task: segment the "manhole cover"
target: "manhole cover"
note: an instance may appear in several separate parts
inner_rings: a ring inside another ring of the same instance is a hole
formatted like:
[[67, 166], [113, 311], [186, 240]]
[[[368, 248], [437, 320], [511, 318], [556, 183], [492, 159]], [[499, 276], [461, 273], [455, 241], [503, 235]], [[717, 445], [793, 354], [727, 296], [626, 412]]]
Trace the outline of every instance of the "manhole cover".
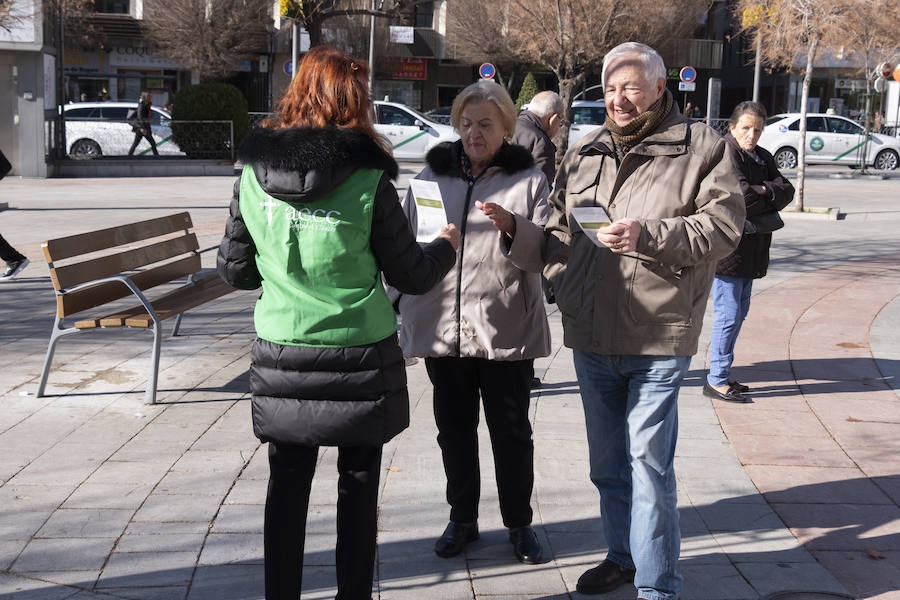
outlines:
[[784, 591], [773, 593], [766, 597], [766, 600], [855, 600], [852, 596], [837, 593], [827, 592], [795, 591]]

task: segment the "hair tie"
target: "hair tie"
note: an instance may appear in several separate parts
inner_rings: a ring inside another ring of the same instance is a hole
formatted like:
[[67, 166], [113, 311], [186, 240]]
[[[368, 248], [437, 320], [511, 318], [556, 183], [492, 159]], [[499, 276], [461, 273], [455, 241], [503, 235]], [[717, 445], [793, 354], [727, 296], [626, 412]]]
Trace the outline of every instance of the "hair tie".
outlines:
[[359, 65], [355, 62], [351, 61], [350, 66], [350, 67], [352, 71], [356, 71], [359, 70]]

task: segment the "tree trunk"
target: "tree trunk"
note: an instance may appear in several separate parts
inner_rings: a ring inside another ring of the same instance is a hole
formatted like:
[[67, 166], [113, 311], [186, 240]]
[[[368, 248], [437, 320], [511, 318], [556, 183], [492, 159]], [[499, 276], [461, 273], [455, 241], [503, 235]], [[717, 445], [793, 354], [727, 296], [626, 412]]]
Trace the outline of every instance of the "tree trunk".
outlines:
[[568, 141], [570, 125], [568, 121], [568, 117], [571, 113], [571, 108], [573, 96], [580, 88], [585, 78], [585, 73], [580, 73], [570, 77], [560, 77], [558, 74], [559, 93], [567, 116], [566, 121], [559, 131], [554, 141], [557, 147], [556, 160], [557, 168], [568, 149]]
[[800, 114], [800, 127], [799, 134], [800, 142], [798, 150], [797, 185], [794, 207], [797, 211], [804, 211], [805, 175], [805, 165], [807, 126], [806, 120], [808, 100], [814, 61], [819, 41], [818, 37], [814, 37], [811, 41], [808, 49], [806, 70], [804, 76], [802, 88]]

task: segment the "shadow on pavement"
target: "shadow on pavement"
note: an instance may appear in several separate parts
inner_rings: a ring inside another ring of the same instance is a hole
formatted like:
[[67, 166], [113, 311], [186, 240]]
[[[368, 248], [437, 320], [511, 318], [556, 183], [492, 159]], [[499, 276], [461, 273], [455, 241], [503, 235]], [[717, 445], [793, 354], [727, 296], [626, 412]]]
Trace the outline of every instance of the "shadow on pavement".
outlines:
[[[802, 517], [792, 525], [806, 535], [805, 546], [818, 558], [827, 557], [830, 569], [854, 595], [900, 591], [900, 534], [892, 533], [891, 522], [896, 523], [898, 507], [884, 494], [881, 503], [882, 511], [869, 511], [863, 520], [838, 501], [859, 486], [898, 486], [897, 475], [796, 486], [766, 493], [776, 512], [802, 510]], [[708, 504], [681, 508], [683, 534], [681, 568], [685, 575], [687, 595], [692, 587], [719, 585], [706, 579], [719, 568], [736, 568], [746, 582], [746, 591], [760, 595], [786, 589], [837, 591], [833, 582], [808, 570], [815, 564], [793, 538], [786, 538], [780, 517], [757, 518], [758, 527], [742, 530], [723, 516], [723, 511], [768, 510], [755, 495], [729, 498]], [[446, 597], [447, 590], [440, 592], [435, 588], [450, 581], [474, 577], [474, 587], [491, 586], [493, 577], [514, 583], [516, 573], [529, 573], [524, 585], [543, 570], [573, 569], [576, 574], [602, 558], [605, 544], [598, 518], [545, 523], [536, 527], [545, 546], [546, 561], [539, 565], [520, 565], [513, 560], [504, 531], [482, 531], [482, 539], [467, 546], [467, 558], [439, 559], [432, 554], [433, 537], [411, 539], [379, 544], [378, 569], [382, 590], [417, 590]], [[68, 598], [80, 590], [89, 590], [108, 598], [183, 598], [190, 584], [189, 599], [248, 600], [262, 597], [263, 583], [262, 555], [249, 560], [239, 560], [225, 564], [143, 571], [62, 585], [39, 581], [42, 574], [17, 573], [15, 567], [0, 574], [0, 583], [6, 578], [4, 600], [47, 600]], [[306, 553], [304, 575], [304, 597], [328, 598], [334, 585], [334, 552], [330, 550]], [[568, 597], [563, 593], [542, 596], [506, 587], [506, 594], [524, 594], [534, 600]], [[714, 537], [721, 534], [729, 537], [728, 549], [737, 549], [725, 555]], [[876, 568], [893, 571], [894, 577], [870, 577]], [[53, 556], [43, 555], [40, 563], [56, 562]], [[820, 508], [810, 510], [807, 503], [816, 500]], [[62, 561], [69, 550], [58, 549]], [[165, 556], [165, 548], [157, 548], [156, 555]], [[246, 536], [236, 537], [235, 543], [246, 542]], [[831, 556], [824, 556], [834, 549], [842, 551]], [[10, 577], [18, 578], [14, 587]]]

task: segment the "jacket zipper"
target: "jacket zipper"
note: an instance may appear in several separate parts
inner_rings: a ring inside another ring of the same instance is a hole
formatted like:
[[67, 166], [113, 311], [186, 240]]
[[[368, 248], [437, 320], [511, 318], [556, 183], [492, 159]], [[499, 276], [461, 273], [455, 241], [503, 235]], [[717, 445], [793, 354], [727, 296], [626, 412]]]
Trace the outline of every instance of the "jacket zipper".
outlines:
[[457, 276], [456, 305], [457, 315], [456, 348], [456, 357], [461, 357], [461, 292], [462, 280], [463, 258], [468, 217], [472, 194], [474, 186], [477, 181], [487, 170], [486, 169], [471, 181], [467, 181], [467, 190], [466, 197], [460, 230], [460, 238], [459, 255], [458, 259], [459, 265]]

